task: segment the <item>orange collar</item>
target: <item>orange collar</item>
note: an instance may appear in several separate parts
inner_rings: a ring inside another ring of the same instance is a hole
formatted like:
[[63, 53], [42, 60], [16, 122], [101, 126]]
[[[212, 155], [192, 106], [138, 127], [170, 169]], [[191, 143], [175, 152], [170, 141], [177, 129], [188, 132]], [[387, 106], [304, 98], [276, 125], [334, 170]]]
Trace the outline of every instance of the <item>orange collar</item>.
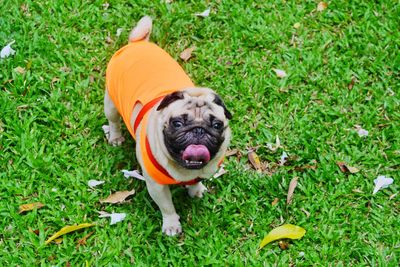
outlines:
[[146, 131], [147, 127], [148, 116], [149, 116], [148, 112], [165, 96], [161, 96], [145, 104], [138, 114], [135, 120], [134, 125], [134, 132], [136, 137], [136, 131], [140, 123], [143, 122], [142, 127], [140, 133], [140, 137], [138, 141], [140, 142], [140, 146], [142, 158], [146, 171], [157, 183], [162, 184], [169, 185], [173, 184], [184, 185], [192, 185], [198, 183], [202, 178], [197, 178], [189, 181], [183, 182], [178, 181], [173, 178], [157, 161], [154, 156], [151, 150]]

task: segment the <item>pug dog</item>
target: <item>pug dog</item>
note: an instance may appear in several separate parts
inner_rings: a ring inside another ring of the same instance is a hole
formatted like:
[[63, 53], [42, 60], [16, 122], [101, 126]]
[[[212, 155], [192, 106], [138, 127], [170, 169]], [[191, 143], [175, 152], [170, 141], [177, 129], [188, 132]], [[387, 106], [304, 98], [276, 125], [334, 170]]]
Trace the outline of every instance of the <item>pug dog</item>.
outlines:
[[216, 172], [223, 159], [231, 138], [231, 131], [227, 122], [233, 117], [219, 96], [210, 88], [196, 87], [181, 67], [169, 54], [149, 40], [152, 27], [152, 19], [145, 15], [130, 32], [128, 44], [116, 52], [112, 57], [108, 65], [106, 75], [106, 88], [104, 100], [104, 111], [109, 124], [109, 131], [106, 135], [109, 144], [116, 146], [124, 143], [124, 138], [121, 132], [120, 116], [136, 142], [136, 155], [139, 163], [150, 195], [160, 209], [163, 218], [162, 231], [170, 237], [181, 233], [182, 229], [179, 216], [174, 207], [169, 186], [176, 184], [186, 186], [191, 197], [202, 197], [207, 190], [200, 180], [210, 178]]

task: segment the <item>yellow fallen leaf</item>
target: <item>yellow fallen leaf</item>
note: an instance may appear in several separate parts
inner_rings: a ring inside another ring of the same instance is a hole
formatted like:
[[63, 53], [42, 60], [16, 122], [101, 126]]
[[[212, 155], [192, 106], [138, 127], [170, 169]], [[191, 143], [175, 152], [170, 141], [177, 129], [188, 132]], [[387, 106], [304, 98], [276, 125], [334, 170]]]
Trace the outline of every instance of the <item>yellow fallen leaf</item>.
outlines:
[[262, 241], [259, 246], [259, 249], [263, 248], [266, 245], [271, 242], [276, 240], [288, 238], [291, 239], [299, 239], [305, 235], [306, 231], [304, 228], [290, 224], [285, 224], [274, 229], [270, 232], [268, 234]]
[[100, 199], [100, 203], [110, 203], [114, 204], [119, 203], [125, 201], [126, 198], [135, 193], [135, 191], [134, 189], [130, 191], [118, 191], [113, 194], [112, 194], [105, 199], [101, 200]]
[[96, 225], [93, 223], [84, 223], [82, 224], [70, 226], [66, 226], [61, 229], [48, 239], [45, 243], [46, 245], [48, 244], [59, 237], [65, 234], [81, 229], [93, 226], [94, 225]]
[[257, 170], [261, 170], [262, 169], [261, 162], [257, 154], [253, 151], [249, 151], [248, 154], [248, 158], [253, 167]]
[[24, 212], [30, 211], [34, 209], [38, 209], [44, 207], [44, 206], [45, 205], [40, 202], [33, 202], [35, 203], [24, 204], [19, 206], [19, 212], [20, 214]]

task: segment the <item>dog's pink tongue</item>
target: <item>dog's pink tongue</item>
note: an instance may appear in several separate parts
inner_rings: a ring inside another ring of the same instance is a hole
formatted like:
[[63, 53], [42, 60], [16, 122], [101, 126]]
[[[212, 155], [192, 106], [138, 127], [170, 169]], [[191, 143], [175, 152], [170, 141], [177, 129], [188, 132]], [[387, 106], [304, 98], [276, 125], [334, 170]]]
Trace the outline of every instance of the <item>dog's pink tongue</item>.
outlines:
[[206, 146], [202, 145], [189, 145], [184, 151], [182, 156], [183, 160], [196, 161], [201, 161], [205, 163], [207, 163], [210, 159], [210, 153]]

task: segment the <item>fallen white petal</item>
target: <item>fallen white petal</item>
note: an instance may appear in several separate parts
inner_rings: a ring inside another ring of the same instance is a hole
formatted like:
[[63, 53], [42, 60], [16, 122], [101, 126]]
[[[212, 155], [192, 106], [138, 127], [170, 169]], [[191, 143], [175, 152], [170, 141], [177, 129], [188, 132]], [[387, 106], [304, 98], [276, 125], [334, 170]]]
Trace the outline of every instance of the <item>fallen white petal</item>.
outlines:
[[112, 213], [110, 217], [111, 217], [111, 220], [110, 225], [111, 225], [115, 224], [124, 220], [126, 216], [126, 213]]
[[138, 179], [141, 180], [145, 181], [145, 178], [136, 170], [129, 171], [127, 170], [122, 170], [123, 173], [125, 178], [128, 178], [133, 177]]
[[283, 70], [277, 69], [273, 69], [277, 76], [277, 77], [282, 78], [287, 76], [286, 72]]
[[278, 135], [276, 136], [276, 140], [275, 147], [273, 144], [269, 143], [266, 144], [266, 146], [269, 150], [274, 151], [276, 151], [279, 147], [280, 149], [281, 145], [280, 140]]
[[102, 128], [105, 134], [108, 134], [110, 130], [110, 126], [108, 125], [103, 125]]
[[109, 139], [110, 130], [110, 126], [108, 125], [103, 125], [102, 127], [103, 131], [106, 136], [107, 139]]
[[15, 50], [12, 49], [11, 46], [15, 41], [13, 41], [11, 42], [4, 47], [2, 49], [0, 52], [0, 58], [5, 58], [10, 56], [11, 55], [15, 54]]
[[228, 172], [225, 170], [223, 165], [221, 165], [221, 166], [217, 172], [213, 175], [213, 178], [217, 178], [225, 174], [226, 173]]
[[266, 146], [269, 150], [274, 151], [275, 149], [271, 143], [267, 143]]
[[394, 96], [395, 94], [395, 92], [390, 88], [388, 88], [386, 92], [391, 96]]
[[375, 194], [381, 189], [387, 188], [388, 186], [392, 184], [394, 180], [391, 178], [390, 178], [383, 176], [379, 176], [374, 180], [375, 186], [375, 187], [373, 191], [373, 194]]
[[281, 156], [281, 158], [279, 164], [281, 166], [282, 166], [287, 162], [288, 156], [286, 152], [284, 150]]
[[368, 136], [369, 132], [361, 127], [360, 125], [356, 125], [354, 126], [357, 132], [360, 137], [367, 136]]
[[281, 145], [279, 136], [277, 134], [276, 139], [276, 148], [280, 147]]
[[121, 34], [123, 30], [123, 28], [118, 28], [116, 32], [116, 36], [119, 37]]
[[207, 9], [201, 13], [196, 13], [195, 16], [204, 17], [208, 17], [210, 13], [211, 9], [210, 11], [210, 8]]
[[106, 181], [93, 180], [89, 180], [88, 182], [88, 186], [92, 188], [93, 188], [99, 185], [104, 183]]
[[360, 137], [367, 136], [368, 136], [369, 132], [367, 130], [360, 128], [362, 129], [357, 130], [357, 132]]
[[99, 212], [100, 216], [98, 217], [102, 218], [106, 217], [110, 217], [111, 219], [110, 225], [111, 225], [115, 224], [124, 220], [126, 216], [126, 213], [112, 213], [110, 214], [106, 212], [101, 211]]

